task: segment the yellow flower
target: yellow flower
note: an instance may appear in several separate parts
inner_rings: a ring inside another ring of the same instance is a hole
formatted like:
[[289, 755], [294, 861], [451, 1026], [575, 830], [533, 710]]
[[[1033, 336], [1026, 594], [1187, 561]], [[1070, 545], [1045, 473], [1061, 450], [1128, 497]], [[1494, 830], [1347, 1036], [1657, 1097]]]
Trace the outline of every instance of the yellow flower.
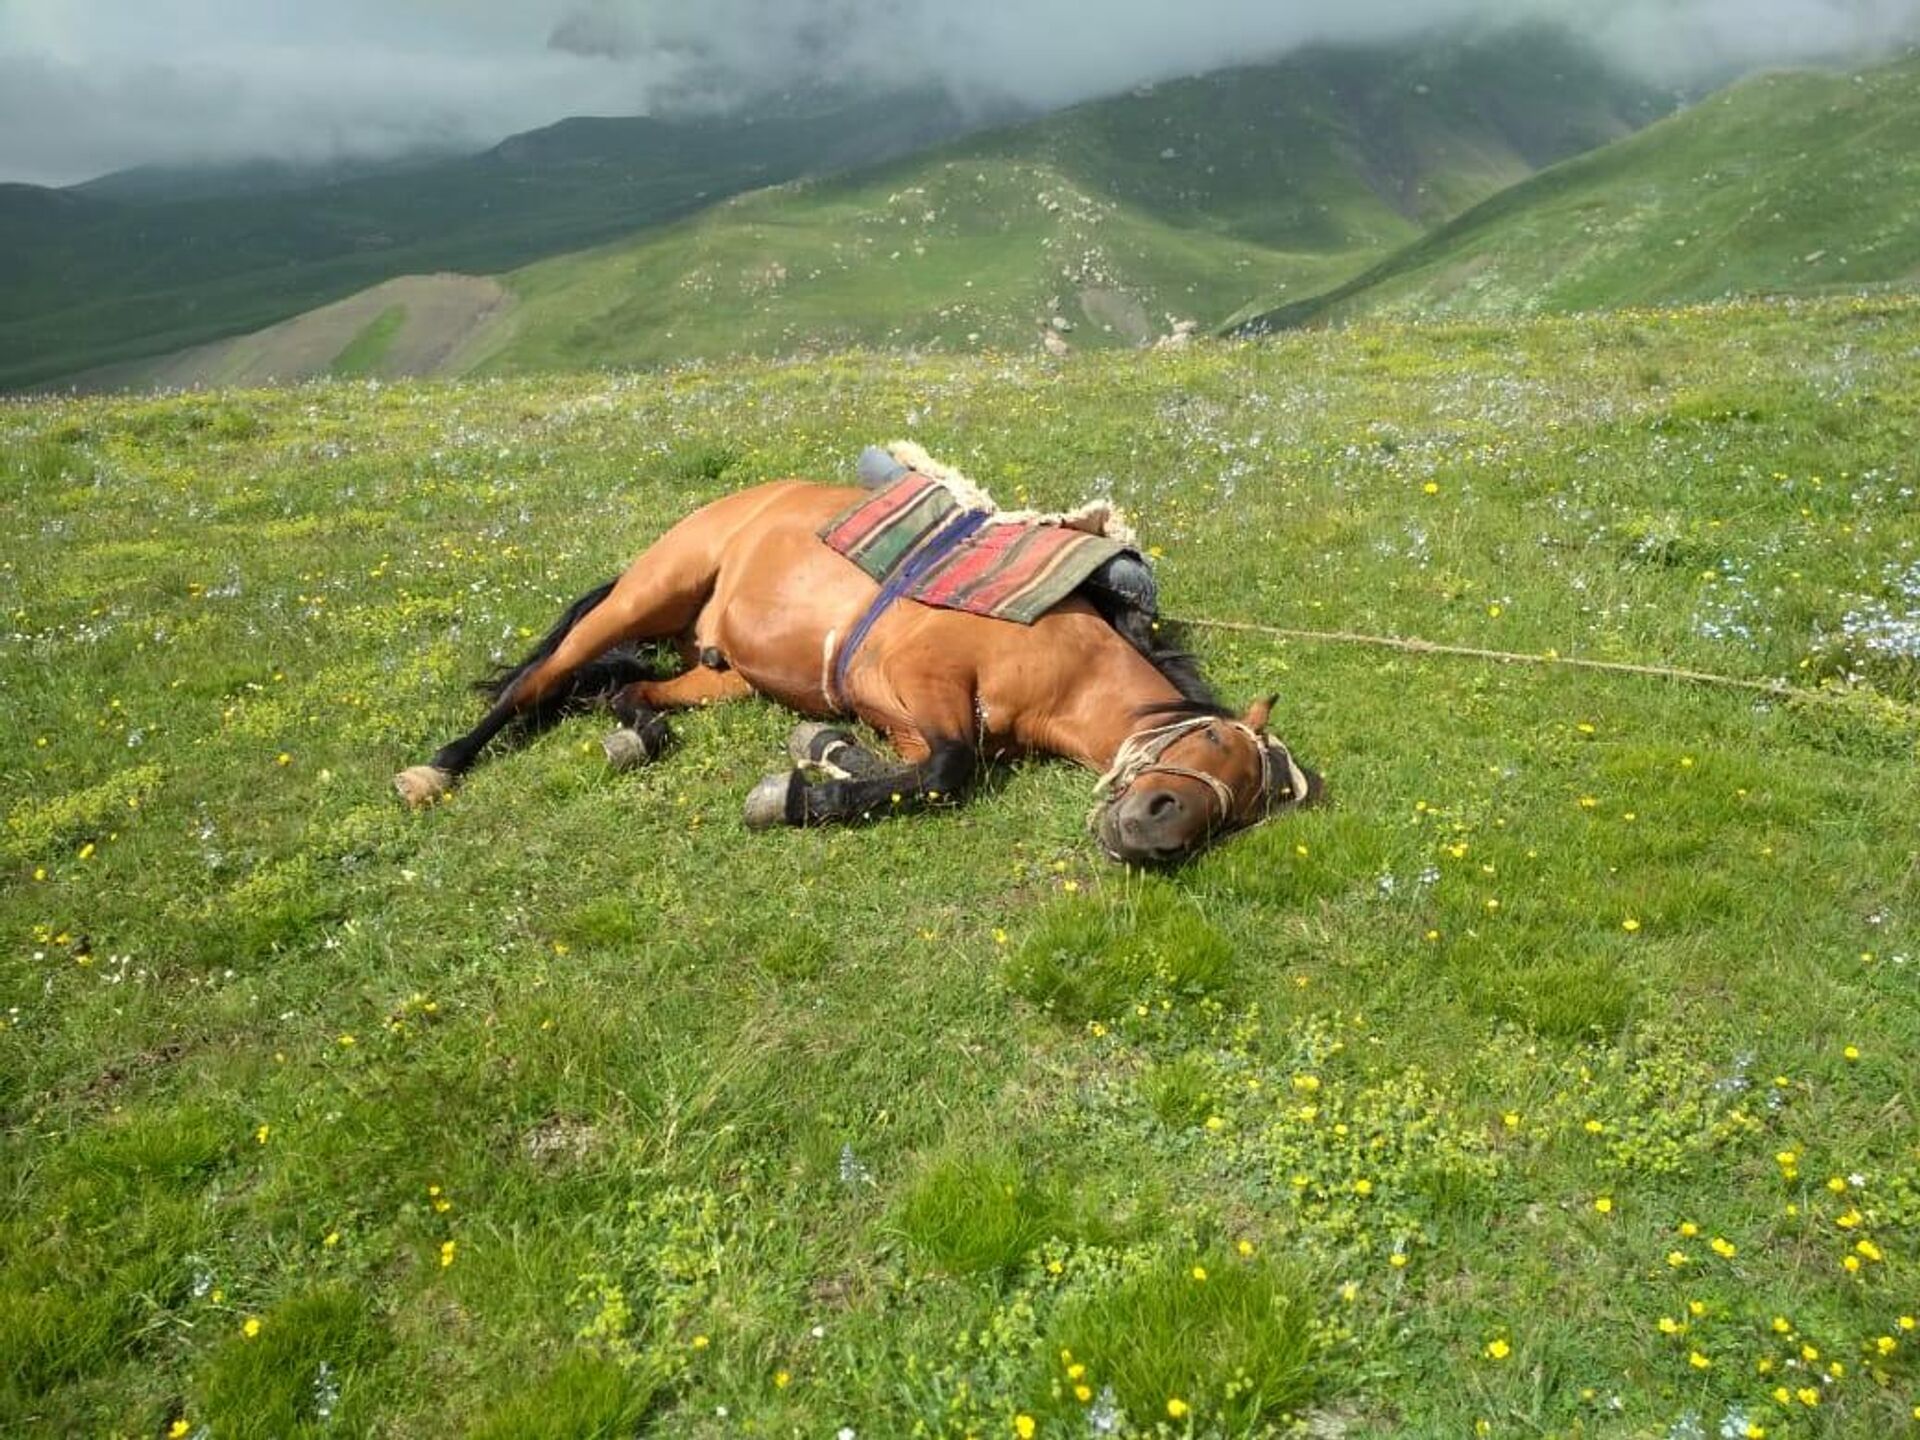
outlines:
[[1860, 1057], [1861, 1053], [1856, 1046], [1848, 1045], [1842, 1050], [1843, 1058], [1850, 1062], [1857, 1061]]
[[1203, 1282], [1208, 1278], [1206, 1269], [1202, 1266], [1196, 1264], [1192, 1269], [1191, 1273], [1194, 1280], [1198, 1282]]
[[1428, 481], [1423, 485], [1422, 489], [1424, 494], [1430, 496], [1439, 494], [1440, 487], [1436, 482]]
[[292, 758], [290, 754], [285, 752], [281, 752], [276, 757], [276, 764], [282, 767], [287, 766], [291, 764]]
[[696, 1334], [692, 1339], [691, 1343], [692, 1347], [697, 1350], [703, 1350], [709, 1347], [711, 1338], [704, 1334]]
[[261, 1330], [261, 1321], [256, 1316], [250, 1316], [245, 1319], [241, 1328], [245, 1338], [250, 1339], [255, 1338]]
[[[785, 1370], [780, 1370], [773, 1376], [773, 1383], [777, 1389], [787, 1388], [791, 1382], [791, 1373]], [[1031, 1433], [1030, 1429], [1027, 1433]]]
[[1189, 1407], [1186, 1402], [1178, 1397], [1170, 1397], [1166, 1404], [1166, 1409], [1169, 1416], [1176, 1420], [1184, 1417], [1189, 1411]]
[[1021, 1413], [1014, 1418], [1013, 1427], [1016, 1435], [1022, 1440], [1032, 1440], [1036, 1427], [1034, 1419], [1029, 1414]]
[[1820, 1399], [1819, 1391], [1813, 1387], [1802, 1387], [1795, 1392], [1796, 1397], [1802, 1405], [1810, 1407], [1817, 1406]]
[[1771, 1327], [1776, 1333], [1785, 1334], [1790, 1333], [1792, 1328], [1790, 1321], [1785, 1316], [1774, 1316], [1771, 1322]]
[[443, 1242], [439, 1249], [439, 1260], [442, 1268], [448, 1267], [453, 1263], [457, 1248], [457, 1242], [451, 1239]]
[[1775, 1388], [1770, 1394], [1776, 1403], [1783, 1405], [1789, 1404], [1793, 1397], [1788, 1387], [1783, 1385]]
[[1819, 1359], [1820, 1352], [1816, 1347], [1810, 1344], [1803, 1344], [1801, 1348], [1801, 1357], [1804, 1362], [1811, 1363]]
[[1666, 1257], [1666, 1262], [1670, 1267], [1679, 1268], [1688, 1263], [1688, 1257], [1685, 1252], [1676, 1249], [1669, 1252]]
[[271, 1128], [269, 1124], [263, 1123], [257, 1127], [255, 1134], [256, 1142], [261, 1145], [266, 1145], [271, 1133]]
[[1395, 1251], [1389, 1257], [1389, 1264], [1395, 1268], [1404, 1268], [1408, 1262], [1408, 1256], [1402, 1251]]
[[1224, 1118], [1218, 1115], [1210, 1115], [1205, 1122], [1205, 1128], [1213, 1133], [1223, 1130], [1227, 1123]]
[[1076, 1362], [1067, 1366], [1066, 1372], [1069, 1379], [1075, 1381], [1080, 1381], [1085, 1377], [1086, 1369], [1084, 1364]]
[[1697, 1350], [1689, 1352], [1688, 1362], [1691, 1367], [1700, 1370], [1711, 1368], [1712, 1360]]
[[1835, 1175], [1829, 1178], [1825, 1185], [1829, 1191], [1836, 1194], [1843, 1193], [1847, 1190], [1847, 1182], [1844, 1177]]
[[178, 1440], [188, 1434], [191, 1428], [188, 1420], [183, 1417], [174, 1420], [170, 1425], [167, 1433], [170, 1440]]
[[335, 1230], [329, 1232], [323, 1239], [323, 1246], [330, 1248], [337, 1247], [340, 1242], [341, 1236], [339, 1231]]
[[1901, 1329], [1907, 1331], [1913, 1331], [1916, 1327], [1917, 1322], [1914, 1316], [1902, 1314], [1897, 1320], [1897, 1326]]
[[1517, 1129], [1521, 1122], [1521, 1115], [1517, 1112], [1503, 1112], [1502, 1119], [1503, 1125], [1509, 1129]]
[[1715, 1237], [1710, 1243], [1710, 1248], [1723, 1258], [1732, 1258], [1737, 1252], [1737, 1247], [1722, 1237]]
[[1702, 1300], [1695, 1299], [1687, 1301], [1690, 1314], [1696, 1318], [1704, 1316], [1707, 1310], [1707, 1305]]
[[1081, 1403], [1085, 1404], [1089, 1403], [1093, 1394], [1091, 1388], [1084, 1384], [1079, 1384], [1074, 1387], [1075, 1398]]
[[1699, 1232], [1699, 1226], [1690, 1221], [1680, 1223], [1677, 1228], [1680, 1235], [1687, 1238], [1692, 1238], [1697, 1236]]
[[1641, 922], [1635, 918], [1628, 917], [1622, 920], [1622, 929], [1628, 933], [1633, 933], [1638, 931], [1641, 927]]
[[1883, 1259], [1883, 1255], [1874, 1242], [1868, 1239], [1863, 1239], [1856, 1243], [1856, 1251], [1864, 1258], [1870, 1261], [1879, 1262]]
[[1603, 1195], [1596, 1198], [1593, 1203], [1593, 1209], [1602, 1214], [1610, 1214], [1613, 1208], [1613, 1200], [1608, 1196]]
[[1511, 1353], [1510, 1343], [1504, 1338], [1497, 1338], [1486, 1345], [1485, 1352], [1488, 1357], [1496, 1361], [1505, 1360]]
[[1591, 1118], [1583, 1122], [1583, 1128], [1587, 1133], [1597, 1135], [1604, 1132], [1605, 1127], [1603, 1122], [1595, 1118]]
[[1850, 1274], [1857, 1274], [1861, 1266], [1860, 1258], [1849, 1253], [1842, 1261], [1843, 1268]]
[[1685, 1326], [1670, 1316], [1661, 1316], [1657, 1323], [1657, 1327], [1664, 1335], [1676, 1335], [1684, 1331]]
[[1353, 1189], [1356, 1194], [1363, 1197], [1370, 1195], [1373, 1189], [1372, 1182], [1363, 1176], [1353, 1182]]
[[1243, 1238], [1237, 1242], [1237, 1251], [1243, 1257], [1251, 1257], [1255, 1252], [1255, 1247], [1251, 1241]]

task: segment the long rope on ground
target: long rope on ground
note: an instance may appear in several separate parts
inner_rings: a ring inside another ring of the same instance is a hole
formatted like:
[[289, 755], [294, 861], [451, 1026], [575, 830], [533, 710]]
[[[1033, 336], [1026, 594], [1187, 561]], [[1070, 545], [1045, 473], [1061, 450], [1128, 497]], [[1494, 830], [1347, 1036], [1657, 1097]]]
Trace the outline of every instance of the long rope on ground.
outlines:
[[[1526, 653], [1440, 643], [1419, 638], [1354, 632], [1302, 629], [1203, 617], [1168, 617], [1176, 624], [1193, 628], [1255, 634], [1293, 640], [1360, 645], [1418, 654], [1450, 655], [1504, 663], [1563, 667], [1677, 680], [1690, 683], [1741, 689], [1795, 701], [1838, 703], [1847, 700], [1847, 693], [1797, 687], [1782, 681], [1732, 676], [1677, 667], [1564, 656], [1556, 652]], [[1911, 722], [1920, 723], [1920, 708], [1882, 697], [1887, 708]]]

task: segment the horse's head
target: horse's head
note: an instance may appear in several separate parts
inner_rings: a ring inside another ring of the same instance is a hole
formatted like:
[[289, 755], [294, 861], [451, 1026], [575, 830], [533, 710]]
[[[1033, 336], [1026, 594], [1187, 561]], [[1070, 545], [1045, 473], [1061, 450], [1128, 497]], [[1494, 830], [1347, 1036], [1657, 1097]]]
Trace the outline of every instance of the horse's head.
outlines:
[[1098, 785], [1098, 799], [1091, 820], [1101, 844], [1111, 858], [1133, 864], [1168, 864], [1186, 858], [1218, 836], [1317, 800], [1324, 789], [1320, 776], [1298, 765], [1284, 745], [1265, 731], [1273, 700], [1256, 702], [1241, 719], [1214, 713], [1192, 715], [1129, 735]]

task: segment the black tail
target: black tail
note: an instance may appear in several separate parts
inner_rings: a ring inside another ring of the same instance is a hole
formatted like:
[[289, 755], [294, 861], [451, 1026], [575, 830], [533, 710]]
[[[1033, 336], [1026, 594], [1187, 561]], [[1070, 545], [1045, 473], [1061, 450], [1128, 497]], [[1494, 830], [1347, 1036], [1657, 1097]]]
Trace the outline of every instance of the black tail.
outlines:
[[[626, 684], [655, 675], [655, 646], [650, 643], [618, 645], [577, 668], [564, 686], [514, 721], [518, 728], [531, 732], [545, 728], [565, 715], [605, 700]], [[496, 704], [505, 698], [522, 676], [553, 654], [567, 634], [611, 593], [617, 581], [608, 581], [576, 599], [553, 627], [520, 662], [498, 665], [489, 675], [475, 682], [474, 689]]]

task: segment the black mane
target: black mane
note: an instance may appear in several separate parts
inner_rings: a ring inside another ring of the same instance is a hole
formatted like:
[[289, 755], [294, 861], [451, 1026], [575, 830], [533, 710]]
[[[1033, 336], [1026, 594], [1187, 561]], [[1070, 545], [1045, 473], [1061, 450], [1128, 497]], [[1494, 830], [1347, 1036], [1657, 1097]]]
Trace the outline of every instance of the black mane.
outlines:
[[1162, 713], [1176, 716], [1199, 715], [1230, 717], [1234, 713], [1222, 704], [1202, 674], [1196, 657], [1180, 643], [1185, 636], [1181, 627], [1140, 607], [1124, 603], [1110, 593], [1090, 586], [1082, 592], [1113, 628], [1135, 648], [1179, 692], [1181, 699], [1147, 707], [1142, 713]]

